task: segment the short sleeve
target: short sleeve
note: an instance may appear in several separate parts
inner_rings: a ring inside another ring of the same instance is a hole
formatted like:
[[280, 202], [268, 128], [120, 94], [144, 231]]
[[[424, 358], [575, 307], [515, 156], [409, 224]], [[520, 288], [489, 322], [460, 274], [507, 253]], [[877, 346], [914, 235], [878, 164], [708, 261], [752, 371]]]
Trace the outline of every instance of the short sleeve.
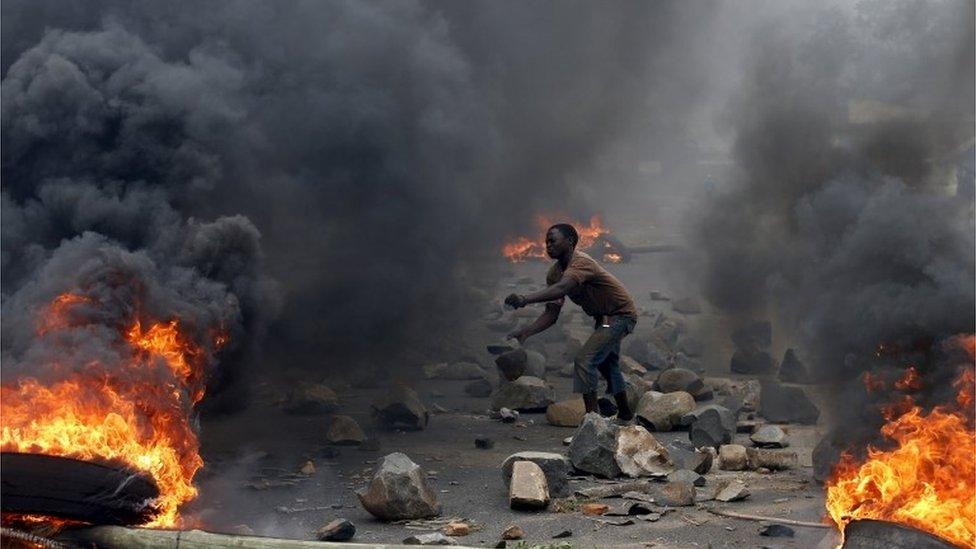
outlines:
[[594, 261], [577, 255], [571, 261], [563, 275], [572, 279], [578, 284], [581, 285], [592, 279], [596, 271]]

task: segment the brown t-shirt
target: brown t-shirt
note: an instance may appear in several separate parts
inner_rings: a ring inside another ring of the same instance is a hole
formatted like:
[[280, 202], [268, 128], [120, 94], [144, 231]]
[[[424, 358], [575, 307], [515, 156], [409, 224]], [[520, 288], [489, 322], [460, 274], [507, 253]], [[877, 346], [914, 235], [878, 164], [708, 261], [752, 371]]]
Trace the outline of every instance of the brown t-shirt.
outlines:
[[557, 260], [548, 271], [546, 279], [547, 285], [553, 285], [565, 275], [577, 282], [577, 287], [567, 295], [572, 301], [581, 307], [586, 314], [595, 317], [604, 315], [608, 316], [625, 315], [637, 317], [637, 311], [633, 299], [619, 280], [612, 275], [587, 254], [576, 250], [564, 273]]

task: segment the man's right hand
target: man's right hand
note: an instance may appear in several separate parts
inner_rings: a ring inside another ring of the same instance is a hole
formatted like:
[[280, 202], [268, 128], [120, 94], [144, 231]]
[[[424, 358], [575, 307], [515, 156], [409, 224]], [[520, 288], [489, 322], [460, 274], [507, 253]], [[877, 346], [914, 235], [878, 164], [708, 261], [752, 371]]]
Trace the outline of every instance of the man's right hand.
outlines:
[[509, 306], [513, 307], [514, 309], [518, 309], [526, 306], [527, 304], [525, 297], [521, 295], [513, 293], [506, 297], [504, 303]]

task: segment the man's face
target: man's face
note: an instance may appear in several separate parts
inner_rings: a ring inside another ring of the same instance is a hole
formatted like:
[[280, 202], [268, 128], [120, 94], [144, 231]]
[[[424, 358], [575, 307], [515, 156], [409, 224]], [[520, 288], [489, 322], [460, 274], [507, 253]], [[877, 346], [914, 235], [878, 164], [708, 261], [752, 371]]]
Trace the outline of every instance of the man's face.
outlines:
[[563, 255], [572, 248], [571, 240], [567, 238], [557, 229], [552, 229], [547, 232], [545, 241], [546, 245], [546, 251], [550, 258], [555, 259]]

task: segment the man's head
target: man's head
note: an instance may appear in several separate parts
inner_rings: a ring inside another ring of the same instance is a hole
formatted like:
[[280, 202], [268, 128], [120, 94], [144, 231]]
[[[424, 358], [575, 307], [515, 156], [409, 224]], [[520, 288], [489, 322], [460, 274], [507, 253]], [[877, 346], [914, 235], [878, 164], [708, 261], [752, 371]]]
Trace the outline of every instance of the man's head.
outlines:
[[561, 257], [574, 249], [580, 239], [577, 231], [572, 225], [562, 223], [553, 225], [547, 230], [545, 242], [547, 254], [554, 259]]

